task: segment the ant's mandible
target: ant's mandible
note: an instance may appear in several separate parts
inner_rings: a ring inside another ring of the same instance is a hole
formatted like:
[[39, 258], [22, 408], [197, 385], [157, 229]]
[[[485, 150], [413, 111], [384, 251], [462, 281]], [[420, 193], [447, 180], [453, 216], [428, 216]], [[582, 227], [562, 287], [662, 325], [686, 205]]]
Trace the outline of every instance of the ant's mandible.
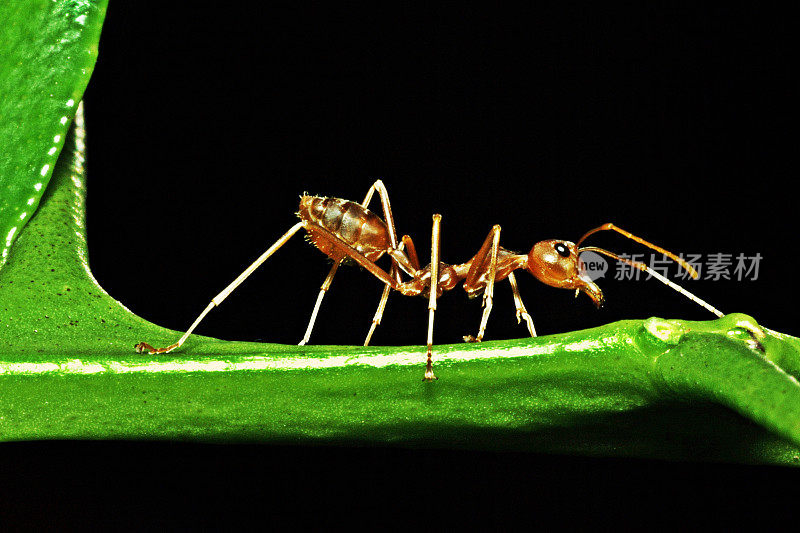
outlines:
[[[561, 240], [547, 240], [536, 243], [528, 254], [518, 254], [499, 246], [501, 226], [496, 225], [492, 228], [477, 253], [465, 263], [449, 265], [439, 260], [439, 248], [441, 215], [434, 213], [431, 240], [431, 264], [421, 268], [414, 244], [408, 235], [397, 238], [387, 190], [380, 179], [371, 186], [362, 204], [342, 199], [302, 195], [297, 215], [301, 219], [208, 304], [206, 308], [177, 342], [165, 348], [156, 348], [142, 341], [134, 347], [139, 354], [146, 350], [152, 354], [167, 353], [180, 347], [211, 309], [219, 305], [267, 259], [301, 229], [305, 229], [311, 242], [334, 262], [321, 287], [306, 331], [300, 345], [308, 342], [325, 293], [330, 287], [338, 267], [346, 258], [356, 262], [385, 284], [378, 306], [364, 344], [368, 345], [372, 335], [381, 320], [391, 289], [407, 296], [421, 295], [429, 299], [425, 382], [437, 379], [432, 370], [433, 327], [437, 298], [460, 282], [470, 298], [483, 294], [483, 311], [477, 336], [464, 336], [465, 341], [482, 341], [491, 310], [495, 283], [507, 279], [511, 287], [518, 322], [525, 320], [531, 337], [536, 337], [535, 326], [520, 297], [514, 271], [523, 268], [546, 285], [586, 293], [598, 308], [604, 301], [602, 290], [585, 274], [579, 255], [582, 251], [592, 251], [615, 259], [646, 272], [718, 316], [724, 315], [718, 310], [638, 261], [633, 261], [598, 247], [578, 247], [587, 237], [598, 231], [613, 230], [676, 261], [696, 279], [699, 275], [687, 262], [673, 254], [610, 223], [605, 224], [588, 232], [575, 243]], [[377, 191], [384, 214], [384, 220], [366, 208]], [[375, 263], [384, 253], [392, 258], [389, 273]], [[411, 279], [403, 282], [403, 273]]]

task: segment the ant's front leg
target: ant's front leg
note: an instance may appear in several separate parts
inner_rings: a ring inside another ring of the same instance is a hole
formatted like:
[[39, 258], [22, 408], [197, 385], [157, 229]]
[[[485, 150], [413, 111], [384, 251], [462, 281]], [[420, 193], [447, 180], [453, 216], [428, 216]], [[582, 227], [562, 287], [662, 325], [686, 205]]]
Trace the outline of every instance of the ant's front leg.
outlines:
[[533, 322], [522, 301], [518, 286], [513, 272], [508, 274], [508, 279], [511, 286], [513, 295], [516, 312], [516, 316], [518, 324], [524, 319], [528, 328], [531, 337], [535, 337], [537, 336]]

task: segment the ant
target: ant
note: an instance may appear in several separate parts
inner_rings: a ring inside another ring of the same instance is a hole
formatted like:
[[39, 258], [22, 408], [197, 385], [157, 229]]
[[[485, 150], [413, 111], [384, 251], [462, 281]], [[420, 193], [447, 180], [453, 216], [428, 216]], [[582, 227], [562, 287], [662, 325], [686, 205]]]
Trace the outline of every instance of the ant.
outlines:
[[[602, 291], [586, 274], [579, 256], [581, 252], [592, 251], [612, 258], [644, 271], [718, 316], [724, 316], [721, 312], [640, 262], [627, 259], [599, 247], [579, 247], [587, 237], [599, 231], [613, 230], [674, 260], [696, 280], [699, 274], [687, 262], [668, 251], [609, 223], [590, 230], [575, 243], [556, 239], [537, 242], [527, 254], [518, 254], [499, 246], [501, 226], [493, 226], [477, 253], [465, 263], [449, 265], [440, 261], [440, 236], [441, 214], [434, 214], [431, 238], [431, 264], [421, 267], [414, 243], [408, 235], [397, 238], [388, 193], [382, 181], [378, 179], [370, 188], [363, 202], [359, 204], [348, 200], [303, 194], [296, 215], [301, 219], [293, 226], [228, 286], [216, 296], [177, 342], [165, 348], [156, 348], [142, 341], [134, 347], [139, 354], [146, 350], [151, 354], [167, 353], [180, 347], [212, 308], [219, 305], [248, 277], [299, 230], [305, 229], [309, 241], [332, 260], [333, 264], [322, 284], [304, 336], [299, 345], [308, 343], [322, 301], [340, 265], [344, 262], [354, 262], [382, 281], [385, 285], [364, 344], [368, 344], [383, 315], [390, 291], [395, 290], [406, 296], [422, 296], [428, 299], [427, 360], [424, 381], [436, 380], [432, 367], [433, 329], [437, 298], [463, 281], [463, 288], [471, 299], [483, 294], [483, 311], [477, 336], [464, 336], [467, 342], [480, 342], [484, 336], [487, 322], [492, 309], [495, 283], [507, 279], [511, 286], [518, 324], [524, 319], [531, 337], [536, 337], [534, 324], [521, 299], [514, 271], [523, 268], [540, 281], [551, 286], [585, 293], [599, 309], [605, 300]], [[375, 193], [380, 197], [384, 220], [367, 208]], [[389, 273], [375, 263], [385, 253], [392, 259]], [[411, 278], [403, 282], [402, 272]]]

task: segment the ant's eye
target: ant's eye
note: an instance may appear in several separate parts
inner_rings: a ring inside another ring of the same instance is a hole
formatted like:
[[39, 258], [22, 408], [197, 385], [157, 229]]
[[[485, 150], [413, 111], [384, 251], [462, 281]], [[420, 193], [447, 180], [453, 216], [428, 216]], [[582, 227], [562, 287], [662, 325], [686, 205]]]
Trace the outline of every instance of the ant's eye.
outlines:
[[563, 243], [555, 243], [554, 248], [558, 254], [565, 258], [570, 256], [570, 252], [566, 245]]

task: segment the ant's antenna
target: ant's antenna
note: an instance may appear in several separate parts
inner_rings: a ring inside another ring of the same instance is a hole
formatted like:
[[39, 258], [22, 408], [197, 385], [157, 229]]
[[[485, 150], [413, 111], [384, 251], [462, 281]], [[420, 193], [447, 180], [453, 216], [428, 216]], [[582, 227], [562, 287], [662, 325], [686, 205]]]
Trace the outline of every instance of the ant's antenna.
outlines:
[[[635, 261], [624, 258], [614, 253], [598, 247], [583, 247], [578, 250], [579, 253], [583, 251], [591, 251], [599, 253], [615, 259], [646, 272], [669, 287], [678, 292], [719, 317], [725, 316], [724, 314], [708, 303], [689, 292], [639, 261]], [[614, 230], [628, 238], [635, 241], [663, 254], [676, 262], [688, 272], [693, 279], [698, 279], [699, 275], [695, 269], [688, 264], [685, 260], [666, 250], [626, 231], [618, 227], [611, 223], [607, 223], [602, 226], [591, 230], [581, 237], [577, 243], [578, 246], [589, 236], [599, 231], [608, 230]]]
[[578, 246], [589, 236], [597, 232], [605, 230], [613, 230], [634, 241], [661, 253], [676, 262], [688, 272], [693, 279], [698, 279], [699, 275], [696, 270], [692, 267], [683, 259], [668, 251], [641, 238], [636, 236], [629, 232], [611, 223], [607, 223], [599, 227], [592, 229], [581, 237], [575, 245]]

